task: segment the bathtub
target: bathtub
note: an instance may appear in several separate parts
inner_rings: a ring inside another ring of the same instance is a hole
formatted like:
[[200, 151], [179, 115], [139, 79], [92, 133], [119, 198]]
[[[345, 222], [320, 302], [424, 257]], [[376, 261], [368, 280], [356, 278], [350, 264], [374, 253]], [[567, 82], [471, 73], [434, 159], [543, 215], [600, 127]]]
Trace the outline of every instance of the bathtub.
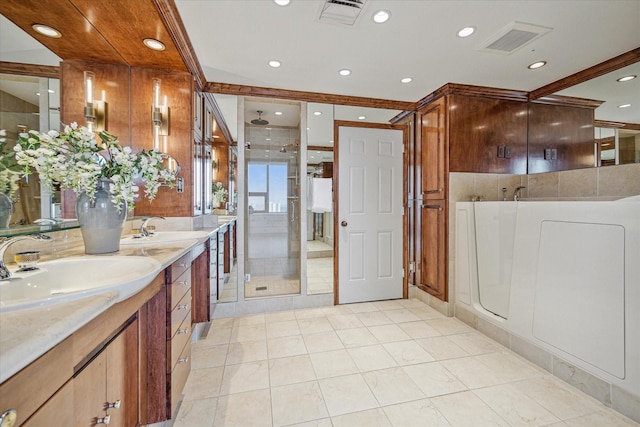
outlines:
[[640, 403], [640, 200], [631, 199], [616, 201], [457, 202], [456, 207], [455, 265], [455, 307], [476, 319], [480, 319], [548, 354], [551, 361], [545, 368], [553, 372], [558, 363], [579, 368], [610, 388], [608, 393], [591, 393], [608, 405], [616, 393], [623, 393], [628, 402]]

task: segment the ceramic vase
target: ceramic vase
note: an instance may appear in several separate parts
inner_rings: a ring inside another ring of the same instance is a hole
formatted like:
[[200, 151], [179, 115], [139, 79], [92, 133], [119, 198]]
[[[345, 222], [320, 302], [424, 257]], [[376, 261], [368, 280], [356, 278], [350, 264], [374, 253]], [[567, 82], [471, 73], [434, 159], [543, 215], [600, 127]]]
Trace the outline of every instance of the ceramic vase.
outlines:
[[84, 242], [86, 254], [100, 254], [118, 252], [120, 245], [120, 240], [127, 213], [127, 207], [125, 202], [118, 208], [111, 200], [111, 195], [109, 191], [109, 185], [112, 181], [105, 179], [100, 179], [93, 202], [84, 192], [79, 194], [76, 203], [76, 212]]
[[13, 202], [9, 196], [2, 192], [0, 192], [0, 228], [8, 228], [10, 224], [11, 218], [13, 211]]

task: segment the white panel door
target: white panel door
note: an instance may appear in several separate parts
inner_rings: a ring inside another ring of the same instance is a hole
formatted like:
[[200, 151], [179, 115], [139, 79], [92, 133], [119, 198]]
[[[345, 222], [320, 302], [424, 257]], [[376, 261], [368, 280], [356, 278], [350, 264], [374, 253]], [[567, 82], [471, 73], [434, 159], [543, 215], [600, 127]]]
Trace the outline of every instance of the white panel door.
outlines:
[[403, 246], [403, 237], [402, 233], [403, 215], [402, 193], [403, 189], [403, 132], [398, 130], [351, 127], [340, 127], [338, 150], [339, 194], [338, 231], [338, 300], [339, 304], [402, 298], [403, 292], [402, 250]]

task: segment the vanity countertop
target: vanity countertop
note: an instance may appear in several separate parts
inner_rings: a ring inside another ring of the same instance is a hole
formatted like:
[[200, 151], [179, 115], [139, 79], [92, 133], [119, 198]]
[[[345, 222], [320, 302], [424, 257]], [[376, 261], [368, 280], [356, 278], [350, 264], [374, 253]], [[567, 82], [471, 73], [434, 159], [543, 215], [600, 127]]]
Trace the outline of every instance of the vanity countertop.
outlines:
[[[118, 302], [117, 292], [108, 291], [98, 295], [47, 306], [0, 314], [0, 384], [9, 378]], [[164, 243], [147, 243], [135, 245], [121, 245], [119, 252], [100, 256], [144, 256], [153, 258], [162, 265], [157, 269], [158, 273], [199, 245], [205, 242], [210, 235], [218, 231], [237, 218], [230, 216], [218, 219], [218, 226], [200, 229], [204, 232], [200, 238]], [[83, 245], [56, 254], [55, 258], [85, 257]], [[146, 285], [136, 291], [143, 290]]]

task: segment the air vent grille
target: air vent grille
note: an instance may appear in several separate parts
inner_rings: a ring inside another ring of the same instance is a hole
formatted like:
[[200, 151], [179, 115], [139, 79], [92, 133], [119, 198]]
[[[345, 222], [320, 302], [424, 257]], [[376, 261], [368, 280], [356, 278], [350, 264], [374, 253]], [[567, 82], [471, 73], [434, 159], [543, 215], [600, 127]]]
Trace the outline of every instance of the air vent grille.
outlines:
[[318, 17], [319, 22], [344, 25], [353, 26], [356, 22], [365, 4], [366, 0], [326, 0], [322, 5]]
[[552, 30], [552, 28], [518, 22], [513, 22], [502, 29], [492, 37], [485, 41], [480, 50], [508, 55], [528, 44]]

